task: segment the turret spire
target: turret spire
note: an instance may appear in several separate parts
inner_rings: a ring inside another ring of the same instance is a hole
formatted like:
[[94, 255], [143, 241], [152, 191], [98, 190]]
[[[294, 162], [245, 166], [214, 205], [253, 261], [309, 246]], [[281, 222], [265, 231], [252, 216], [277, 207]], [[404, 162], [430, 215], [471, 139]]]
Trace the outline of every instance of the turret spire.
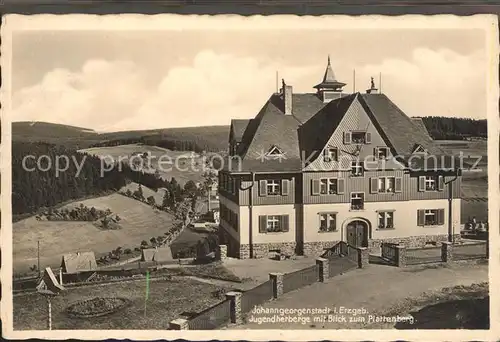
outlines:
[[338, 82], [332, 68], [331, 63], [330, 55], [328, 55], [327, 64], [322, 82], [313, 87], [318, 90], [318, 95], [322, 98], [324, 102], [328, 102], [335, 98], [341, 96], [342, 89], [346, 84], [342, 82]]

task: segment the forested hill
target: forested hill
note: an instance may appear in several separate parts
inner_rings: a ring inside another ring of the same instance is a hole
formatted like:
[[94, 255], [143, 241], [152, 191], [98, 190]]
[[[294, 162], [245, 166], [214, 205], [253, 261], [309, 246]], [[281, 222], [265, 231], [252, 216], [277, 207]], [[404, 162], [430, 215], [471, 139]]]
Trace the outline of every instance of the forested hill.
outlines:
[[83, 128], [50, 123], [38, 122], [34, 123], [28, 122], [14, 122], [12, 125], [12, 135], [14, 141], [28, 142], [42, 142], [63, 145], [70, 148], [79, 149], [101, 146], [112, 146], [124, 144], [139, 143], [154, 145], [167, 148], [174, 150], [189, 150], [199, 152], [204, 150], [215, 152], [227, 149], [229, 130], [229, 126], [213, 126], [141, 130], [106, 133], [100, 134], [92, 130]]
[[421, 117], [430, 135], [437, 140], [462, 140], [471, 137], [480, 137], [487, 138], [487, 119], [480, 120], [476, 120], [465, 118], [458, 118], [440, 117], [436, 116], [434, 117]]
[[[136, 182], [153, 189], [165, 188], [175, 197], [183, 196], [183, 191], [174, 178], [168, 181], [156, 177], [152, 174], [132, 170], [124, 163], [120, 172], [117, 167], [101, 175], [101, 160], [97, 157], [91, 155], [79, 153], [74, 150], [61, 146], [43, 143], [12, 142], [12, 206], [14, 215], [33, 213], [43, 207], [51, 207], [60, 203], [93, 195], [99, 195], [118, 190], [130, 181]], [[60, 156], [66, 156], [69, 160], [68, 169], [56, 175], [55, 164], [56, 156], [59, 156], [60, 168], [65, 169], [66, 163]], [[31, 156], [25, 160], [23, 166], [23, 159], [27, 156]], [[49, 159], [52, 164], [49, 168]]]

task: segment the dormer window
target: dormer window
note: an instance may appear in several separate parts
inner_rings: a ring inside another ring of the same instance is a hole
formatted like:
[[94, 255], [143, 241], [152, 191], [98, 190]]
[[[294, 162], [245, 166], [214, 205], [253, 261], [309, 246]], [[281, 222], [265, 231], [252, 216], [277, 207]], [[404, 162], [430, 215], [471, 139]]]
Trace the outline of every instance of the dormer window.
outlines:
[[345, 132], [344, 135], [344, 144], [370, 144], [371, 142], [371, 134], [370, 132], [362, 131], [352, 131], [350, 132]]
[[273, 146], [272, 146], [270, 150], [267, 152], [267, 156], [269, 157], [273, 157], [277, 158], [282, 157], [284, 156], [284, 152], [278, 147], [275, 145]]
[[324, 149], [323, 154], [323, 158], [324, 162], [338, 161], [338, 149], [333, 147], [328, 147]]
[[427, 150], [421, 145], [417, 144], [414, 149], [413, 153], [416, 154], [427, 154]]

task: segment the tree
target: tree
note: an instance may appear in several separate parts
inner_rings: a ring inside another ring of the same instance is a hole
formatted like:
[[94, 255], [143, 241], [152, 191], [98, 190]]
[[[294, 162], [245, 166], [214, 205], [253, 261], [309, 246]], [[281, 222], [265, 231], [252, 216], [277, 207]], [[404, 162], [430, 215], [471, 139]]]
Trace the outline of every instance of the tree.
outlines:
[[192, 204], [191, 199], [187, 198], [186, 198], [177, 204], [175, 211], [175, 215], [174, 216], [177, 224], [183, 227], [187, 226], [190, 222], [190, 218], [192, 213]]
[[155, 198], [153, 196], [149, 196], [147, 199], [148, 204], [152, 206], [155, 206], [156, 204]]
[[153, 237], [150, 239], [151, 245], [155, 246], [153, 245], [156, 245], [157, 241], [155, 237]]
[[142, 201], [144, 200], [144, 196], [143, 191], [141, 184], [139, 184], [138, 189], [138, 191], [137, 189], [135, 193], [134, 191], [134, 197], [135, 197], [140, 200]]
[[208, 211], [212, 210], [211, 209], [211, 197], [212, 189], [217, 182], [218, 180], [218, 176], [214, 169], [209, 168], [208, 170], [203, 173], [203, 178], [202, 189], [204, 194], [207, 198]]
[[162, 205], [163, 210], [164, 209], [171, 208], [173, 205], [173, 198], [170, 193], [166, 188], [163, 196]]
[[197, 185], [196, 184], [193, 180], [189, 180], [185, 183], [184, 187], [184, 191], [185, 191], [187, 195], [195, 194], [198, 189]]
[[148, 242], [146, 240], [142, 240], [141, 243], [141, 248], [146, 248], [148, 246]]

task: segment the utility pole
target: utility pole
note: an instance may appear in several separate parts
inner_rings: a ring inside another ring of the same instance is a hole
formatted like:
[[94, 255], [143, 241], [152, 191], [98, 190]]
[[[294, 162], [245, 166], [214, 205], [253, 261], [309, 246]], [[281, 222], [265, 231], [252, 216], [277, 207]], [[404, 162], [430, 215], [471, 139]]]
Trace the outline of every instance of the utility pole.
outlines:
[[452, 218], [452, 214], [453, 186], [453, 182], [457, 180], [459, 171], [460, 170], [456, 169], [455, 172], [454, 178], [449, 180], [444, 183], [448, 185], [448, 242], [453, 243], [454, 243], [454, 232]]
[[38, 272], [38, 276], [39, 278], [41, 274], [40, 267], [40, 242], [41, 241], [37, 240], [37, 266]]

